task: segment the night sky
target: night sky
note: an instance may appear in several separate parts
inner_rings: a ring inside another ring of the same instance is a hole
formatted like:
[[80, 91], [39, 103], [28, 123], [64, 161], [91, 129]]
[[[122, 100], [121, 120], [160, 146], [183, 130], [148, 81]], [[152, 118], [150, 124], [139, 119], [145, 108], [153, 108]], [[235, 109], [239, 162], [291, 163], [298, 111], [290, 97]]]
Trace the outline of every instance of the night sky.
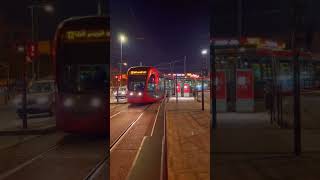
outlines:
[[[187, 71], [199, 71], [203, 59], [200, 53], [201, 49], [208, 48], [210, 29], [214, 36], [237, 36], [237, 0], [210, 0], [213, 5], [209, 11], [209, 0], [109, 0], [110, 8], [112, 41], [111, 42], [111, 62], [114, 66], [120, 59], [120, 44], [117, 38], [119, 32], [125, 33], [128, 37], [128, 43], [124, 45], [123, 51], [125, 60], [131, 66], [139, 65], [139, 61], [146, 65], [154, 65], [175, 60], [180, 60], [187, 55]], [[280, 2], [276, 0], [261, 1], [249, 0], [243, 0], [243, 32], [244, 36], [256, 36], [265, 35], [272, 36], [280, 34], [288, 34], [290, 27], [290, 0], [284, 0]], [[58, 23], [64, 19], [73, 16], [78, 16], [93, 15], [97, 13], [97, 0], [55, 0], [53, 4], [55, 9], [54, 13], [49, 14], [39, 9], [37, 11], [39, 18], [39, 40], [53, 39], [53, 35]], [[19, 1], [18, 5], [16, 1], [7, 1], [0, 6], [0, 18], [10, 24], [17, 24], [30, 30], [31, 19], [29, 9], [26, 7], [30, 4], [31, 0], [26, 1]], [[318, 8], [320, 4], [320, 1], [310, 0], [305, 1], [307, 8], [306, 13], [306, 25], [311, 28], [319, 29], [320, 19]], [[183, 72], [182, 63], [176, 70]], [[210, 26], [210, 19], [215, 20]], [[103, 4], [108, 4], [107, 0]]]
[[[242, 36], [255, 36], [272, 38], [278, 36], [285, 36], [291, 33], [293, 23], [293, 13], [292, 15], [293, 0], [267, 0], [263, 1], [251, 0], [242, 0]], [[237, 3], [238, 5], [239, 0], [212, 0], [211, 18], [212, 22], [210, 27], [212, 36], [219, 37], [238, 37], [238, 16], [239, 18]], [[316, 0], [299, 0], [301, 4], [298, 11], [303, 17], [303, 21], [298, 28], [300, 32], [311, 30], [315, 31], [319, 31], [320, 27], [320, 17], [319, 13], [320, 1]]]
[[[164, 0], [110, 0], [111, 18], [112, 38], [111, 59], [113, 63], [119, 62], [120, 56], [120, 44], [117, 40], [117, 36], [120, 32], [125, 33], [128, 37], [128, 43], [123, 47], [124, 59], [128, 62], [129, 66], [139, 65], [139, 61], [144, 65], [155, 65], [176, 60], [180, 60], [187, 55], [187, 71], [199, 71], [202, 59], [201, 53], [201, 49], [209, 47], [209, 19], [208, 2], [197, 0], [192, 1]], [[183, 72], [183, 63], [176, 64], [176, 71]], [[160, 70], [165, 71], [169, 71], [169, 65], [162, 66]]]
[[[82, 1], [76, 0], [51, 0], [52, 4], [54, 7], [54, 13], [46, 13], [43, 9], [37, 8], [35, 14], [39, 19], [39, 40], [45, 40], [52, 39], [57, 26], [62, 20], [73, 16], [78, 16], [95, 15], [97, 12], [97, 4], [98, 0], [80, 0]], [[0, 9], [0, 16], [9, 24], [22, 26], [26, 28], [26, 29], [30, 29], [31, 25], [31, 16], [30, 9], [26, 7], [28, 7], [33, 1], [30, 0], [26, 1], [7, 1], [1, 4]]]

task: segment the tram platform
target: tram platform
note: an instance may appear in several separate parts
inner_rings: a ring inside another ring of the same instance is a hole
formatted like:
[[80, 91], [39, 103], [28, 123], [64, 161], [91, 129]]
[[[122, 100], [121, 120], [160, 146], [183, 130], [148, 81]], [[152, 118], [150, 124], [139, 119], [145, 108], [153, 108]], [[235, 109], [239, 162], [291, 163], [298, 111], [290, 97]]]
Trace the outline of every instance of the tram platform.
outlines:
[[210, 134], [209, 123], [210, 121], [209, 110], [206, 106], [205, 113], [201, 109], [201, 104], [196, 101], [195, 98], [179, 98], [177, 103], [175, 98], [171, 98], [167, 104], [166, 109], [167, 133], [167, 158], [168, 176], [169, 180], [182, 179], [186, 180], [191, 179], [210, 179]]
[[[201, 111], [201, 103], [196, 101], [188, 100], [179, 100], [177, 104], [174, 97], [169, 100], [166, 108], [167, 122], [167, 133], [168, 143], [167, 147], [168, 155], [168, 171], [169, 179], [210, 179], [210, 176], [216, 179], [232, 180], [243, 179], [254, 180], [277, 179], [281, 180], [288, 179], [294, 180], [307, 179], [313, 180], [320, 179], [320, 172], [318, 168], [320, 165], [320, 144], [318, 140], [320, 137], [320, 129], [302, 129], [302, 153], [299, 157], [294, 155], [293, 130], [288, 128], [284, 129], [270, 123], [267, 113], [217, 113], [217, 119], [218, 127], [213, 132], [212, 146], [213, 150], [210, 155], [210, 114], [209, 107], [206, 103], [205, 111]], [[212, 163], [210, 168], [210, 159], [211, 157]]]

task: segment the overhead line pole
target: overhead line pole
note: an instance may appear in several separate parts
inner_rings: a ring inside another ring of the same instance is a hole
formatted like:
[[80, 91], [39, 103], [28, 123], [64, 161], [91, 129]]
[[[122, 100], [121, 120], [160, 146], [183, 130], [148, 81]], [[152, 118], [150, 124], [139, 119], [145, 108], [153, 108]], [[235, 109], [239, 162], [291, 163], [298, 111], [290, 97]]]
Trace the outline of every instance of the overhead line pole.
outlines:
[[298, 0], [294, 0], [294, 9], [293, 7], [294, 15], [293, 13], [294, 20], [294, 25], [292, 33], [292, 49], [294, 53], [294, 62], [293, 60], [294, 66], [293, 72], [294, 74], [294, 151], [296, 156], [300, 156], [301, 154], [301, 124], [300, 103], [300, 74], [299, 51], [296, 45], [296, 35], [299, 17], [298, 12]]

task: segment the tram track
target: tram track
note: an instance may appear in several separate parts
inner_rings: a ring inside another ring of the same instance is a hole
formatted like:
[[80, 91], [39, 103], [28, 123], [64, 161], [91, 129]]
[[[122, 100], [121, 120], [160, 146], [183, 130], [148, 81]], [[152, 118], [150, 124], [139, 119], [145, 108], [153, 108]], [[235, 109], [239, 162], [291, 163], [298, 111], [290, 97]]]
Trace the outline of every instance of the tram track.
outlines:
[[[16, 179], [15, 177], [16, 173], [23, 171], [27, 168], [33, 169], [29, 167], [32, 166], [40, 166], [38, 165], [33, 165], [36, 164], [42, 164], [46, 167], [48, 164], [52, 164], [48, 166], [54, 167], [56, 166], [55, 162], [56, 160], [58, 161], [68, 159], [72, 161], [76, 162], [76, 158], [72, 157], [73, 156], [78, 156], [73, 154], [76, 152], [71, 150], [73, 145], [73, 144], [67, 141], [73, 141], [73, 139], [76, 139], [75, 146], [78, 146], [80, 140], [80, 144], [82, 143], [81, 138], [82, 140], [81, 136], [67, 135], [66, 135], [61, 139], [63, 139], [62, 141], [53, 146], [51, 146], [44, 151], [40, 153], [36, 154], [36, 155], [13, 168], [1, 174], [0, 175], [0, 180], [9, 179]], [[80, 168], [79, 167], [79, 171], [83, 171], [80, 169], [90, 169], [90, 167], [94, 166], [94, 164], [88, 163], [90, 161], [98, 161], [93, 159], [100, 159], [103, 155], [102, 156], [100, 152], [100, 158], [97, 158], [96, 151], [91, 151], [90, 153], [86, 153], [86, 157], [81, 157], [84, 159], [89, 159], [87, 163], [83, 163], [86, 164]], [[31, 172], [27, 172], [27, 174], [36, 174], [39, 172], [33, 172], [29, 171]], [[54, 157], [58, 157], [55, 161], [51, 162], [52, 158], [56, 158]], [[67, 166], [63, 168], [68, 170], [71, 166]], [[91, 138], [91, 137], [86, 139], [87, 142], [89, 142]], [[59, 176], [59, 174], [52, 174], [52, 176]], [[107, 145], [104, 145], [100, 147], [104, 147]], [[45, 171], [48, 168], [44, 168]], [[83, 173], [85, 177], [85, 175], [87, 173]], [[75, 178], [73, 179], [77, 179], [79, 178]]]
[[[1, 174], [0, 175], [0, 180], [3, 180], [7, 178], [20, 170], [36, 161], [37, 160], [43, 157], [47, 154], [57, 149], [58, 149], [59, 146], [61, 146], [61, 144], [58, 144], [51, 146], [44, 151], [40, 153], [37, 154], [30, 159], [16, 166], [16, 167], [9, 170]], [[39, 135], [38, 138], [40, 137]]]
[[[0, 180], [7, 179], [16, 179], [11, 177], [15, 177], [15, 174], [21, 171], [27, 171], [24, 169], [33, 169], [28, 166], [37, 166], [35, 164], [48, 164], [53, 163], [48, 160], [51, 160], [53, 156], [58, 158], [64, 160], [64, 157], [59, 157], [60, 154], [67, 154], [63, 151], [70, 151], [73, 153], [70, 149], [72, 149], [69, 141], [67, 140], [65, 142], [65, 139], [69, 139], [71, 141], [70, 139], [76, 139], [76, 141], [80, 141], [77, 145], [81, 144], [82, 137], [75, 137], [67, 134], [62, 136], [60, 142], [54, 145], [47, 148], [43, 151], [32, 156], [25, 161], [6, 171], [0, 174]], [[104, 167], [108, 166], [108, 162], [110, 158], [110, 154], [113, 151], [130, 130], [135, 124], [135, 123], [139, 121], [145, 112], [151, 105], [146, 105], [142, 111], [136, 115], [137, 117], [126, 126], [124, 127], [122, 131], [117, 137], [113, 139], [109, 146], [110, 148], [104, 148], [105, 155], [99, 162], [94, 165], [89, 166], [94, 167], [85, 175], [83, 179], [94, 179], [101, 174]], [[125, 110], [121, 109], [119, 112], [110, 116], [110, 120], [122, 114]], [[90, 152], [87, 156], [94, 156], [95, 153]], [[27, 172], [30, 173], [38, 173], [36, 172]], [[85, 168], [90, 170], [90, 167]], [[70, 150], [65, 150], [68, 149]]]
[[[126, 135], [131, 129], [135, 124], [135, 123], [139, 121], [145, 112], [151, 105], [148, 105], [133, 122], [130, 123], [130, 124], [110, 145], [109, 149], [105, 149], [110, 152], [109, 153], [107, 157], [106, 157], [95, 166], [88, 175], [88, 176], [85, 177], [84, 180], [94, 180], [99, 174], [104, 167], [108, 166], [107, 163], [109, 161], [110, 157], [110, 155], [117, 146]], [[119, 114], [113, 115], [112, 117], [116, 117], [115, 116], [120, 114], [121, 112], [120, 110]], [[111, 117], [109, 118], [112, 119]]]

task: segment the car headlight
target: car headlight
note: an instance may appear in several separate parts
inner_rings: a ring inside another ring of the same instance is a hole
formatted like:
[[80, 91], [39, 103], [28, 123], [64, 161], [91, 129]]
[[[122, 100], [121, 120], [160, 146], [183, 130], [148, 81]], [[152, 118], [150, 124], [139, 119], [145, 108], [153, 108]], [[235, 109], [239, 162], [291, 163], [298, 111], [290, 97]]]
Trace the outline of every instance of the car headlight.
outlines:
[[142, 93], [140, 92], [139, 91], [138, 96], [142, 96]]
[[43, 104], [48, 103], [49, 99], [48, 97], [44, 96], [42, 97], [40, 97], [36, 99], [37, 104]]
[[93, 107], [97, 107], [101, 106], [101, 100], [98, 98], [93, 98], [90, 103], [91, 106]]
[[127, 93], [123, 91], [122, 90], [121, 94], [124, 95]]
[[133, 96], [133, 92], [130, 92], [129, 95], [132, 96]]
[[69, 107], [73, 106], [74, 103], [72, 99], [70, 98], [66, 98], [68, 99], [65, 99], [64, 103], [63, 103], [65, 107]]

